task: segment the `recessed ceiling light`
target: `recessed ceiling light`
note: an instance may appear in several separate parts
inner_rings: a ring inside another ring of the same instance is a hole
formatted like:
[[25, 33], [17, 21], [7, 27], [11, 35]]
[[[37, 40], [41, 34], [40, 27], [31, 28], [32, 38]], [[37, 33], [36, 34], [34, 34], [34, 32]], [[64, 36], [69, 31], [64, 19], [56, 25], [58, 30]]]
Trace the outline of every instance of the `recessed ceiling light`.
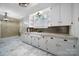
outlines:
[[19, 6], [23, 7], [27, 7], [30, 3], [19, 3]]

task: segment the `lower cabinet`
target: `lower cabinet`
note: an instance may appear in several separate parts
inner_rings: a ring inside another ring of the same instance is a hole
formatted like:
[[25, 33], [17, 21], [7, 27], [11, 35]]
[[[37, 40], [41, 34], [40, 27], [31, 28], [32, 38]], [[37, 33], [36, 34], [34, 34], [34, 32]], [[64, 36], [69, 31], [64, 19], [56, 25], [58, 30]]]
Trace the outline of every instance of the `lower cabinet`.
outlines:
[[[57, 38], [53, 37], [47, 37], [47, 42], [48, 40], [47, 45], [48, 50], [47, 51], [53, 54], [56, 54], [58, 50], [58, 47], [56, 47], [61, 45], [57, 45], [58, 41], [57, 43]], [[58, 38], [58, 40], [59, 40], [59, 39]]]
[[26, 42], [26, 35], [21, 35], [21, 41]]
[[47, 50], [47, 40], [43, 35], [41, 38], [40, 36], [39, 43], [39, 48], [44, 49], [42, 50]]
[[38, 47], [38, 37], [34, 37], [33, 35], [32, 40], [32, 45], [36, 47]]
[[52, 37], [48, 37], [47, 39], [48, 41], [47, 42], [47, 46], [48, 50], [46, 51], [53, 53], [51, 54], [62, 55], [75, 55], [76, 54], [75, 41], [70, 39], [65, 40], [67, 39], [65, 39]]
[[47, 51], [53, 54], [58, 55], [74, 55], [72, 56], [76, 55], [77, 51], [76, 50], [76, 46], [77, 40], [75, 39], [68, 39], [57, 37], [52, 36], [54, 37], [51, 36], [38, 36], [40, 37], [36, 36], [24, 35], [22, 37], [22, 41], [23, 41], [34, 46]]
[[65, 40], [67, 39], [63, 39], [63, 41], [56, 44], [61, 45], [61, 47], [58, 47], [57, 55], [76, 55], [76, 46], [75, 42], [76, 44], [75, 40], [69, 39]]
[[27, 37], [26, 35], [26, 40], [28, 44], [31, 44], [32, 42], [32, 38], [29, 34]]

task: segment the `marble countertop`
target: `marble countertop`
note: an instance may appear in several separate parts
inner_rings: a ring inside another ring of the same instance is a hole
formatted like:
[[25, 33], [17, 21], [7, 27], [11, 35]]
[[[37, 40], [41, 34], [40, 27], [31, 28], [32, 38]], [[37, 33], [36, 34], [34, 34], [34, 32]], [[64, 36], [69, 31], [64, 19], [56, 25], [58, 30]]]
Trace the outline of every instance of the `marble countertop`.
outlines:
[[34, 36], [41, 37], [39, 36], [50, 37], [55, 37], [67, 39], [78, 39], [78, 38], [71, 35], [64, 34], [60, 34], [50, 33], [46, 33], [40, 32], [42, 33], [36, 32], [30, 32], [28, 33], [32, 36]]

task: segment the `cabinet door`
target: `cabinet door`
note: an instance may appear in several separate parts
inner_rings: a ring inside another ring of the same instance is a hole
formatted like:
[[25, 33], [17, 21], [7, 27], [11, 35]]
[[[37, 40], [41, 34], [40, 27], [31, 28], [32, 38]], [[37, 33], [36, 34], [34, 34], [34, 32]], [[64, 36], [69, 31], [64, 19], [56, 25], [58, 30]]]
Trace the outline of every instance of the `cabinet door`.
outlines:
[[60, 5], [58, 4], [56, 4], [52, 7], [51, 12], [51, 22], [50, 20], [51, 26], [59, 26], [57, 22], [59, 21], [60, 15]]
[[61, 4], [61, 11], [60, 15], [61, 13], [60, 25], [70, 25], [71, 23], [72, 11], [72, 4], [66, 3], [65, 4]]
[[72, 30], [71, 34], [77, 37], [79, 37], [79, 4], [72, 4], [74, 5], [73, 16], [74, 16], [73, 19], [73, 26], [71, 27], [72, 29], [70, 30]]
[[51, 15], [51, 7], [48, 8], [41, 11], [43, 16], [44, 16], [45, 20], [43, 22], [42, 20], [43, 26], [43, 28], [48, 28], [49, 25], [50, 27]]
[[[47, 41], [48, 39], [47, 45], [48, 51], [52, 53], [53, 54], [57, 54], [58, 48], [57, 50], [57, 46], [60, 46], [56, 44], [58, 43], [57, 38], [53, 37], [48, 37]], [[58, 40], [59, 40], [59, 39], [58, 38]]]
[[59, 55], [74, 55], [76, 51], [73, 47], [74, 47], [74, 43], [76, 43], [72, 40], [70, 40], [66, 39], [68, 40], [60, 38], [57, 40], [56, 39], [57, 43], [56, 44], [57, 50], [56, 54]]
[[[48, 26], [49, 25], [48, 22], [50, 18], [50, 8], [46, 8], [46, 9], [36, 12], [36, 14], [34, 15], [34, 26], [35, 28], [48, 28]], [[39, 12], [39, 13], [38, 12]], [[38, 14], [37, 13], [38, 13]], [[40, 14], [40, 15], [39, 15]]]
[[34, 27], [34, 18], [33, 14], [29, 16], [29, 27]]
[[27, 43], [27, 35], [25, 35], [23, 40], [24, 40], [25, 43]]
[[38, 37], [33, 37], [32, 40], [32, 45], [36, 46], [37, 48], [38, 46]]
[[25, 39], [25, 34], [22, 34], [21, 37], [21, 41], [25, 42], [26, 38]]
[[76, 53], [76, 49], [74, 48], [75, 42], [76, 41], [72, 40], [66, 39], [68, 40], [61, 38], [51, 37], [47, 37], [49, 38], [46, 40], [48, 40], [47, 44], [48, 52], [51, 52], [52, 54], [61, 55], [75, 55]]
[[64, 48], [70, 48], [68, 49], [72, 48], [72, 49], [76, 47], [74, 46], [76, 42], [74, 41], [76, 40], [71, 39], [67, 39], [69, 40], [63, 41], [65, 43], [62, 45], [66, 47]]
[[64, 44], [62, 45], [62, 49], [67, 52], [67, 54], [73, 55], [76, 50], [75, 47], [76, 49], [76, 40], [70, 39], [66, 40], [68, 41], [63, 41]]
[[43, 37], [42, 36], [39, 40], [39, 48], [44, 49], [42, 50], [47, 50], [47, 44], [46, 43], [47, 41], [48, 40]]
[[26, 38], [27, 43], [30, 44], [31, 44], [31, 41], [32, 39], [30, 35], [29, 34]]

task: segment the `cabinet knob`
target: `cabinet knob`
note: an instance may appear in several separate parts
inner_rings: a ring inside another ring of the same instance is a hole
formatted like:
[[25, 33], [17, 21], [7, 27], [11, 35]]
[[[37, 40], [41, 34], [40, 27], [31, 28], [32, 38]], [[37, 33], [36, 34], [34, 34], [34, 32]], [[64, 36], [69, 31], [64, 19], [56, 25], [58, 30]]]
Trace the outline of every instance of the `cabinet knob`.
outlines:
[[73, 22], [70, 23], [73, 24]]
[[53, 39], [53, 37], [50, 38]]
[[67, 41], [65, 38], [64, 41]]

